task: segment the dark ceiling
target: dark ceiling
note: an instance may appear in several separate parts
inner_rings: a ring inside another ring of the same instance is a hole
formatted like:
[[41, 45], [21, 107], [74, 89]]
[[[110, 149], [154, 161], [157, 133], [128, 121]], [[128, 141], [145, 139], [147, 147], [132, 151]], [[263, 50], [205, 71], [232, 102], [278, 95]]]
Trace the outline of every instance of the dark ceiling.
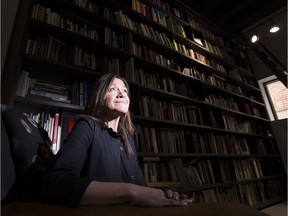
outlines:
[[241, 33], [241, 31], [258, 21], [272, 14], [282, 8], [288, 5], [286, 0], [179, 0], [189, 7], [227, 33], [231, 36]]

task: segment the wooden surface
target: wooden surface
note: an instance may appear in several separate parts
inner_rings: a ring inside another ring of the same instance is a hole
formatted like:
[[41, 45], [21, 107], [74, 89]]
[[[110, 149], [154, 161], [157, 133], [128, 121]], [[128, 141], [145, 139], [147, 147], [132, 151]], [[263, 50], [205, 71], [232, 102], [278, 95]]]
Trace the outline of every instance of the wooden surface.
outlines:
[[120, 205], [98, 206], [81, 206], [77, 208], [72, 208], [54, 205], [43, 204], [39, 203], [32, 203], [14, 202], [2, 206], [1, 213], [2, 216], [56, 216], [99, 216], [108, 216], [112, 215], [123, 216], [142, 216], [146, 215], [151, 216], [230, 216], [266, 216], [268, 215], [257, 210], [241, 204], [229, 203], [195, 203], [190, 205], [186, 207], [165, 207], [159, 208], [139, 207], [128, 205]]

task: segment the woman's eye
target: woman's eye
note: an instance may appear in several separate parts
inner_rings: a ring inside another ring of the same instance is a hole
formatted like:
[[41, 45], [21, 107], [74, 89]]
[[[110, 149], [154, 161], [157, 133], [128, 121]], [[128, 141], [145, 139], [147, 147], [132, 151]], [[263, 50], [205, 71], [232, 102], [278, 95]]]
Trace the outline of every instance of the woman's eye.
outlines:
[[108, 90], [111, 91], [115, 91], [117, 89], [114, 87], [112, 87]]
[[[120, 91], [119, 89], [120, 88], [114, 87], [110, 87], [109, 90], [109, 92], [116, 91]], [[123, 92], [128, 93], [128, 89], [124, 88], [121, 90], [122, 93]]]

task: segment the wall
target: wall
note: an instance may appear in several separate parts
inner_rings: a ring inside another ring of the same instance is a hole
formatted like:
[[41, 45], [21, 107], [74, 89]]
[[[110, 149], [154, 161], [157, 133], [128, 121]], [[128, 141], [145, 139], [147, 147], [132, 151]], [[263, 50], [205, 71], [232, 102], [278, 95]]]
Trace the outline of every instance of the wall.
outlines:
[[[269, 31], [269, 24], [270, 19], [256, 28], [252, 31], [246, 34], [251, 35], [250, 33], [256, 32], [259, 36], [261, 43], [287, 68], [287, 8], [285, 7], [279, 11], [279, 15], [275, 17], [272, 16], [276, 23], [280, 23], [280, 29], [277, 33], [271, 34]], [[262, 61], [252, 52], [250, 52], [250, 58], [252, 62], [254, 72], [258, 80], [274, 74], [262, 63]]]
[[19, 0], [1, 0], [1, 78], [2, 76], [3, 66], [5, 61], [8, 48], [10, 40], [14, 22], [17, 10], [18, 4], [19, 4]]
[[283, 119], [283, 120], [274, 121], [271, 123], [274, 134], [276, 138], [276, 140], [278, 144], [280, 153], [285, 167], [287, 173], [287, 119]]
[[[245, 31], [249, 31], [254, 28], [259, 36], [262, 43], [281, 63], [287, 67], [287, 7], [284, 8], [280, 10], [281, 11], [276, 12], [277, 16], [275, 14], [271, 16], [276, 22], [280, 24], [280, 29], [277, 33], [271, 34], [268, 27], [270, 19], [265, 18], [268, 22], [259, 21], [259, 23], [264, 23], [259, 26], [257, 23], [253, 26], [257, 26], [259, 27], [256, 28], [252, 26]], [[282, 120], [278, 120], [271, 122], [272, 126], [273, 132], [276, 138], [284, 165], [287, 172], [287, 119]], [[256, 78], [259, 80], [269, 76], [274, 75], [264, 64], [253, 52], [249, 52], [249, 55]]]

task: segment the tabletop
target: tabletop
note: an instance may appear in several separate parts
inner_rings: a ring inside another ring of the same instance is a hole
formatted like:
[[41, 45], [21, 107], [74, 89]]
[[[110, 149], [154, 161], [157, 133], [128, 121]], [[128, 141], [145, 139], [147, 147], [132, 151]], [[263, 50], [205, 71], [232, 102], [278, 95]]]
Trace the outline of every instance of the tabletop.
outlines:
[[120, 205], [92, 206], [82, 206], [75, 208], [66, 207], [62, 206], [46, 204], [31, 202], [12, 202], [14, 203], [9, 203], [2, 206], [1, 213], [2, 216], [50, 216], [91, 216], [100, 215], [107, 216], [113, 215], [122, 216], [148, 216], [146, 215], [153, 216], [190, 216], [194, 215], [199, 216], [227, 216], [231, 215], [236, 216], [267, 216], [269, 215], [242, 204], [234, 203], [194, 203], [189, 205], [185, 207], [163, 207], [159, 208], [149, 207], [139, 207], [126, 204]]

